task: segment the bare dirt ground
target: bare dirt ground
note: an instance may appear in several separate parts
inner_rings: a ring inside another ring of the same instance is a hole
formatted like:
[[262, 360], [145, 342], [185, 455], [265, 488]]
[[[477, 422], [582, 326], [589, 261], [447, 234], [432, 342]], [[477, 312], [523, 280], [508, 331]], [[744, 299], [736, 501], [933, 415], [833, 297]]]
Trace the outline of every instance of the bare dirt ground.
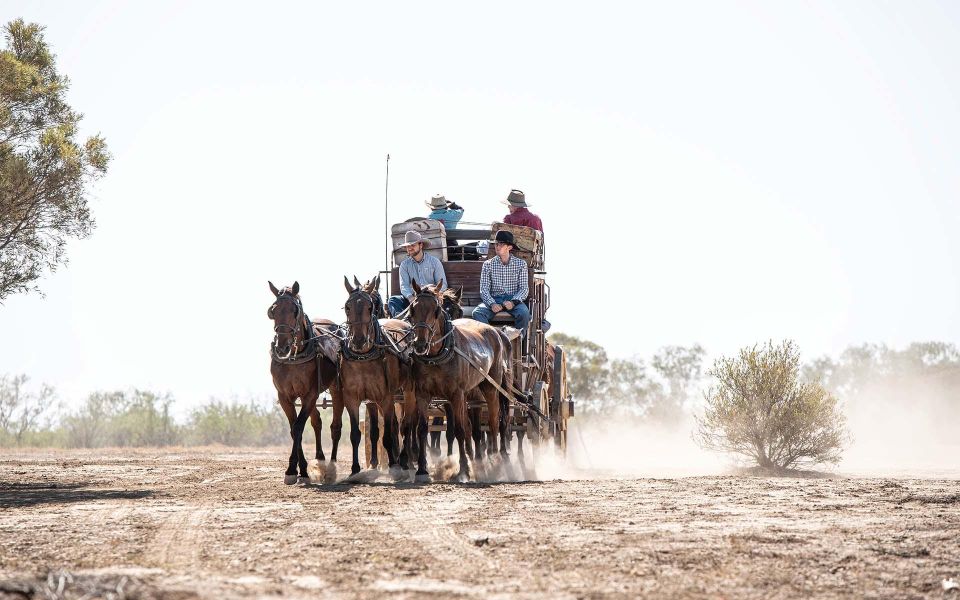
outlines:
[[944, 590], [943, 579], [960, 577], [960, 481], [953, 479], [863, 478], [809, 479], [710, 476], [667, 479], [580, 479], [506, 483], [374, 483], [283, 486], [284, 449], [214, 449], [74, 451], [3, 451], [0, 456], [0, 586], [0, 597], [42, 597], [40, 588], [106, 597], [149, 598], [440, 596], [731, 598], [825, 597], [960, 598], [960, 591]]

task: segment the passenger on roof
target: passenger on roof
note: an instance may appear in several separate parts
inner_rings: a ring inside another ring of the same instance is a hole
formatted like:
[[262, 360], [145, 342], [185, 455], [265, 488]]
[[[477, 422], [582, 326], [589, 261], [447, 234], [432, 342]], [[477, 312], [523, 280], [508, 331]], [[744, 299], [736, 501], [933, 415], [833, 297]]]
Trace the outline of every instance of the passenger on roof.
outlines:
[[407, 231], [405, 235], [405, 243], [400, 246], [406, 249], [408, 257], [402, 261], [399, 268], [400, 286], [401, 295], [392, 296], [388, 299], [387, 308], [391, 317], [395, 317], [409, 306], [410, 300], [414, 294], [411, 284], [411, 280], [415, 280], [419, 286], [438, 284], [441, 291], [447, 287], [447, 282], [444, 269], [440, 260], [433, 256], [427, 255], [424, 251], [430, 244], [430, 240], [422, 238], [421, 233], [414, 231]]
[[464, 208], [451, 201], [447, 201], [444, 196], [439, 194], [433, 196], [430, 201], [424, 203], [433, 210], [427, 218], [441, 221], [446, 229], [454, 229], [462, 217], [464, 212]]
[[487, 260], [482, 265], [480, 285], [480, 292], [482, 303], [473, 311], [473, 319], [487, 324], [495, 314], [505, 311], [514, 317], [517, 328], [525, 332], [531, 318], [528, 307], [523, 303], [529, 293], [529, 275], [526, 261], [510, 253], [515, 247], [514, 236], [510, 231], [502, 230], [497, 232], [495, 240], [497, 256]]
[[525, 201], [525, 196], [522, 191], [514, 189], [509, 194], [507, 200], [503, 202], [509, 207], [509, 214], [504, 217], [503, 222], [509, 224], [529, 227], [537, 230], [543, 233], [543, 228], [541, 220], [538, 216], [528, 210], [528, 206]]

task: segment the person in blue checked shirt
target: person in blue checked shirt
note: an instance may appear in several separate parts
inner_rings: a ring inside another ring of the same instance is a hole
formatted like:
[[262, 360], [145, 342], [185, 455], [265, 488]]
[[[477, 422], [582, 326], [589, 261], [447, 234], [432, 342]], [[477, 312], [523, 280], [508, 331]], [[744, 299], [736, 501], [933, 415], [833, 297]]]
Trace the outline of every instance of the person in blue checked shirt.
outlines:
[[395, 295], [388, 298], [387, 309], [390, 315], [394, 318], [409, 306], [410, 300], [414, 294], [411, 284], [411, 280], [415, 280], [421, 286], [433, 284], [438, 284], [440, 290], [446, 289], [447, 285], [444, 268], [440, 260], [433, 256], [427, 255], [424, 251], [430, 244], [430, 240], [422, 238], [421, 233], [414, 231], [408, 231], [405, 235], [405, 243], [400, 246], [406, 249], [408, 257], [401, 262], [399, 269], [401, 295]]
[[509, 312], [514, 318], [517, 328], [525, 331], [531, 319], [529, 309], [523, 302], [529, 294], [529, 277], [527, 262], [511, 253], [515, 245], [513, 233], [503, 230], [497, 232], [495, 239], [496, 256], [484, 262], [481, 270], [480, 291], [482, 303], [473, 311], [473, 319], [488, 324], [494, 314], [504, 311]]

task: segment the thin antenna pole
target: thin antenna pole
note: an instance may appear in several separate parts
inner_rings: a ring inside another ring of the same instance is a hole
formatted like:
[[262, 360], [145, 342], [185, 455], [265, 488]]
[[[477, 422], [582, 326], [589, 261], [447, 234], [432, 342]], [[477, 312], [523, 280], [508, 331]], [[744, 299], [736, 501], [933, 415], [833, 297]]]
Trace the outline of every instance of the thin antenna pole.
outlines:
[[389, 244], [390, 236], [388, 220], [389, 190], [389, 165], [390, 155], [386, 154], [385, 197], [385, 211], [384, 216], [385, 238], [385, 266], [384, 270], [385, 274], [386, 296], [390, 297], [390, 278], [389, 274], [390, 268], [390, 255]]

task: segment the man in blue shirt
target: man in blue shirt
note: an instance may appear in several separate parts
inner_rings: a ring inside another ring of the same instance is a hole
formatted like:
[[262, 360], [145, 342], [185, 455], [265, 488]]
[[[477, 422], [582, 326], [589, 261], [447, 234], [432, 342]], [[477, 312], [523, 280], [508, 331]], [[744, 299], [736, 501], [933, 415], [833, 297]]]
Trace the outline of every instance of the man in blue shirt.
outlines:
[[399, 268], [400, 286], [400, 295], [391, 296], [387, 303], [387, 309], [390, 315], [394, 318], [408, 307], [414, 294], [411, 284], [411, 280], [415, 280], [419, 286], [438, 284], [440, 290], [446, 289], [447, 285], [444, 269], [440, 260], [425, 253], [424, 249], [430, 246], [430, 240], [422, 238], [421, 233], [414, 231], [408, 231], [405, 235], [405, 243], [401, 245], [406, 251], [409, 257], [402, 261]]
[[428, 218], [441, 221], [446, 229], [455, 229], [463, 215], [464, 209], [452, 201], [447, 201], [443, 195], [434, 195], [431, 200], [424, 203], [433, 211], [429, 214]]
[[502, 230], [497, 232], [495, 240], [497, 256], [485, 261], [481, 269], [480, 292], [482, 303], [473, 311], [473, 318], [481, 322], [488, 323], [495, 313], [506, 311], [513, 316], [518, 329], [525, 331], [531, 319], [529, 309], [523, 302], [529, 294], [529, 273], [526, 261], [510, 253], [515, 245], [513, 232]]

